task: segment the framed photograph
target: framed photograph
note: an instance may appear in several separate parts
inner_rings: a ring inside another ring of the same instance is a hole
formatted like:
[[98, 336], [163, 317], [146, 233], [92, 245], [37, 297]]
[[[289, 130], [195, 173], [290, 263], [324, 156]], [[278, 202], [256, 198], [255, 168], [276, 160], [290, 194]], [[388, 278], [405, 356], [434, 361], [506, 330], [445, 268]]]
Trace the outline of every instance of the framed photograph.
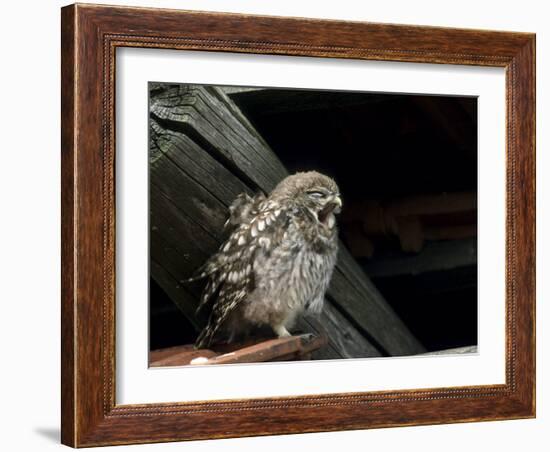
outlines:
[[62, 8], [62, 443], [78, 447], [535, 417], [535, 38], [534, 34], [75, 4]]

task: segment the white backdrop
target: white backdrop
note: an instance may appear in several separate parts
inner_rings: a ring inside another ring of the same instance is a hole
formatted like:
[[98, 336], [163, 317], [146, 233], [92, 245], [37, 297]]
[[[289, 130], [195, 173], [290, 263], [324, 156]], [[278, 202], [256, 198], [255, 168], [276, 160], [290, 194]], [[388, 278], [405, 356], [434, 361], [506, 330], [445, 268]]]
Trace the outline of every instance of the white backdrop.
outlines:
[[[61, 450], [59, 443], [59, 279], [59, 21], [59, 1], [42, 2], [31, 0], [26, 2], [11, 2], [3, 6], [2, 49], [3, 62], [2, 79], [2, 155], [6, 158], [0, 167], [2, 206], [0, 272], [3, 284], [2, 298], [4, 309], [0, 331], [3, 347], [1, 382], [2, 450]], [[538, 187], [538, 275], [547, 273], [550, 243], [544, 233], [550, 226], [550, 215], [542, 207], [550, 202], [550, 182], [540, 176], [550, 170], [549, 155], [541, 151], [548, 147], [549, 132], [541, 126], [548, 123], [550, 65], [546, 56], [550, 54], [550, 32], [545, 30], [548, 16], [544, 9], [544, 2], [524, 0], [519, 9], [517, 1], [464, 1], [446, 4], [434, 1], [415, 1], [358, 2], [353, 0], [302, 2], [281, 0], [273, 2], [227, 0], [177, 1], [115, 0], [120, 4], [300, 16], [537, 32], [538, 99], [537, 103]], [[393, 450], [405, 448], [410, 451], [460, 451], [484, 447], [502, 451], [522, 450], [543, 451], [548, 447], [542, 441], [543, 431], [550, 429], [549, 398], [544, 379], [548, 380], [548, 335], [541, 326], [547, 320], [550, 310], [544, 303], [549, 288], [548, 277], [538, 279], [538, 398], [538, 419], [530, 420], [329, 433], [124, 447], [115, 450], [134, 450], [245, 451], [314, 448], [324, 450]]]

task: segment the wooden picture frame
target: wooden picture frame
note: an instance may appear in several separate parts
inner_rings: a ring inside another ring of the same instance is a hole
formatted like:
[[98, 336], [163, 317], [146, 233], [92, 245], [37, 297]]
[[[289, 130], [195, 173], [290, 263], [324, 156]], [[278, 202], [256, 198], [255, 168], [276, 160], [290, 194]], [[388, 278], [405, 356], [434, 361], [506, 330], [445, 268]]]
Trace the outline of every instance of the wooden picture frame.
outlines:
[[[76, 447], [341, 430], [535, 417], [535, 38], [534, 34], [225, 14], [76, 4], [62, 8], [62, 413], [62, 443]], [[138, 47], [339, 58], [502, 67], [506, 70], [506, 383], [501, 385], [437, 388], [201, 402], [180, 402], [140, 405], [116, 405], [115, 400], [115, 123], [115, 50], [119, 47]]]

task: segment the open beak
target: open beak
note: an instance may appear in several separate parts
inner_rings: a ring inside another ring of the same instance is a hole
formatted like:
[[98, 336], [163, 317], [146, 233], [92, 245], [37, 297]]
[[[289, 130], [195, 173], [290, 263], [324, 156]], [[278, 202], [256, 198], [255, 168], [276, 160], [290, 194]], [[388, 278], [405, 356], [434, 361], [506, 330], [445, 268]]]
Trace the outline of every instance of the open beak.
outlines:
[[342, 204], [342, 200], [338, 195], [334, 195], [327, 201], [323, 209], [318, 213], [318, 218], [322, 223], [326, 223], [331, 214], [337, 214], [341, 212]]

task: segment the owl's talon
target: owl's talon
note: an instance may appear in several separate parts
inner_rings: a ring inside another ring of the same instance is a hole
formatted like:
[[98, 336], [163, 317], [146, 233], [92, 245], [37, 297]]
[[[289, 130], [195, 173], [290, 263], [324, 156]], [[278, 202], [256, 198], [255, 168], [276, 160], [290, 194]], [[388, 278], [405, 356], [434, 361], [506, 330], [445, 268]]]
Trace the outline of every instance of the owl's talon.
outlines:
[[291, 335], [286, 328], [282, 325], [280, 326], [278, 326], [274, 327], [274, 331], [277, 335], [279, 338], [290, 337]]

